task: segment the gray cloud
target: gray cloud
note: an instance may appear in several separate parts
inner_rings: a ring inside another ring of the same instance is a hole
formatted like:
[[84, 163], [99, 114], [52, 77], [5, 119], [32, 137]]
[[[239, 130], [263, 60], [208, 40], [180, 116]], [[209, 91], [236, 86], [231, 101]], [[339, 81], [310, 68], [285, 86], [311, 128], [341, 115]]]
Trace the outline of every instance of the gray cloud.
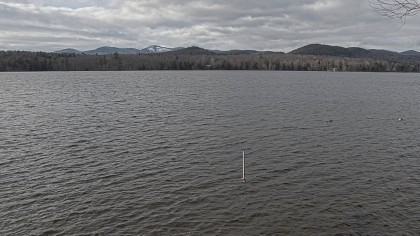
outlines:
[[378, 15], [369, 7], [369, 2], [365, 0], [302, 0], [298, 1], [278, 0], [253, 1], [249, 0], [135, 0], [125, 1], [109, 0], [71, 1], [49, 0], [26, 0], [10, 1], [0, 0], [0, 50], [35, 50], [52, 51], [67, 47], [71, 47], [84, 50], [106, 45], [110, 46], [143, 48], [153, 43], [171, 47], [196, 45], [207, 48], [228, 49], [247, 49], [287, 51], [309, 43], [321, 43], [346, 46], [359, 46], [367, 48], [382, 48], [399, 51], [410, 49], [420, 50], [417, 33], [420, 29], [420, 16], [410, 18], [405, 26], [400, 29], [401, 23]]

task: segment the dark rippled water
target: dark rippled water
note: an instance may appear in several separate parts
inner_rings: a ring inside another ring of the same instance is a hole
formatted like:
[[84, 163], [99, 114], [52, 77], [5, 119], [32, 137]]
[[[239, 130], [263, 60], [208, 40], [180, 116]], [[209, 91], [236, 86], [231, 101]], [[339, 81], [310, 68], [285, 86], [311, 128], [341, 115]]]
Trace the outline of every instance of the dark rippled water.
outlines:
[[[411, 235], [420, 235], [420, 74], [278, 72], [132, 72], [0, 73], [0, 235], [55, 235], [92, 234], [115, 235]], [[241, 183], [242, 149], [247, 153], [247, 183]]]

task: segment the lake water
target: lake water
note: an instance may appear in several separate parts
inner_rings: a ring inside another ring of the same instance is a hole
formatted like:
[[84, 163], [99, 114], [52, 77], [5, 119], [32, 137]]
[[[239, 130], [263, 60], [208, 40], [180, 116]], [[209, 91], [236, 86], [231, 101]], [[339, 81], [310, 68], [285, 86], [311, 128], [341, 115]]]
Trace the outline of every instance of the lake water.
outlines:
[[[62, 72], [40, 73], [0, 73], [0, 235], [69, 235], [88, 234], [113, 235], [420, 235], [420, 74], [230, 71], [167, 72]], [[242, 183], [242, 150], [246, 153], [247, 183]]]

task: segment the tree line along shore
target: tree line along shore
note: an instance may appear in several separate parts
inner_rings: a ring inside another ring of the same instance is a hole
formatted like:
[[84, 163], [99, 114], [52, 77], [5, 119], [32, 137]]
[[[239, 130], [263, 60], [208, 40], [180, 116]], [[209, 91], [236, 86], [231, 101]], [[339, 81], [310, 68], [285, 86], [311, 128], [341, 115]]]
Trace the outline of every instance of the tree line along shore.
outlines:
[[393, 58], [363, 58], [340, 56], [318, 55], [309, 55], [274, 52], [253, 52], [217, 53], [205, 50], [187, 51], [180, 52], [174, 52], [151, 54], [120, 54], [116, 53], [108, 55], [90, 55], [66, 53], [54, 53], [19, 51], [0, 51], [0, 71], [4, 72], [35, 71], [108, 71], [131, 70], [270, 70], [293, 71], [349, 71], [372, 72], [420, 72], [420, 58], [415, 57]]

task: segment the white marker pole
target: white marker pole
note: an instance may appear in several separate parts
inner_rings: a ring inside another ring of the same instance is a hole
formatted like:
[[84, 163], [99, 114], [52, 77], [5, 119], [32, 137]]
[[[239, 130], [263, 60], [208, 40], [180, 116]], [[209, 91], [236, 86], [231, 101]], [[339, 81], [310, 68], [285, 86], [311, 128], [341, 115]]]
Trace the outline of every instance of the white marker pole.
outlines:
[[243, 150], [243, 177], [242, 178], [243, 182], [246, 182], [245, 173], [245, 153]]

